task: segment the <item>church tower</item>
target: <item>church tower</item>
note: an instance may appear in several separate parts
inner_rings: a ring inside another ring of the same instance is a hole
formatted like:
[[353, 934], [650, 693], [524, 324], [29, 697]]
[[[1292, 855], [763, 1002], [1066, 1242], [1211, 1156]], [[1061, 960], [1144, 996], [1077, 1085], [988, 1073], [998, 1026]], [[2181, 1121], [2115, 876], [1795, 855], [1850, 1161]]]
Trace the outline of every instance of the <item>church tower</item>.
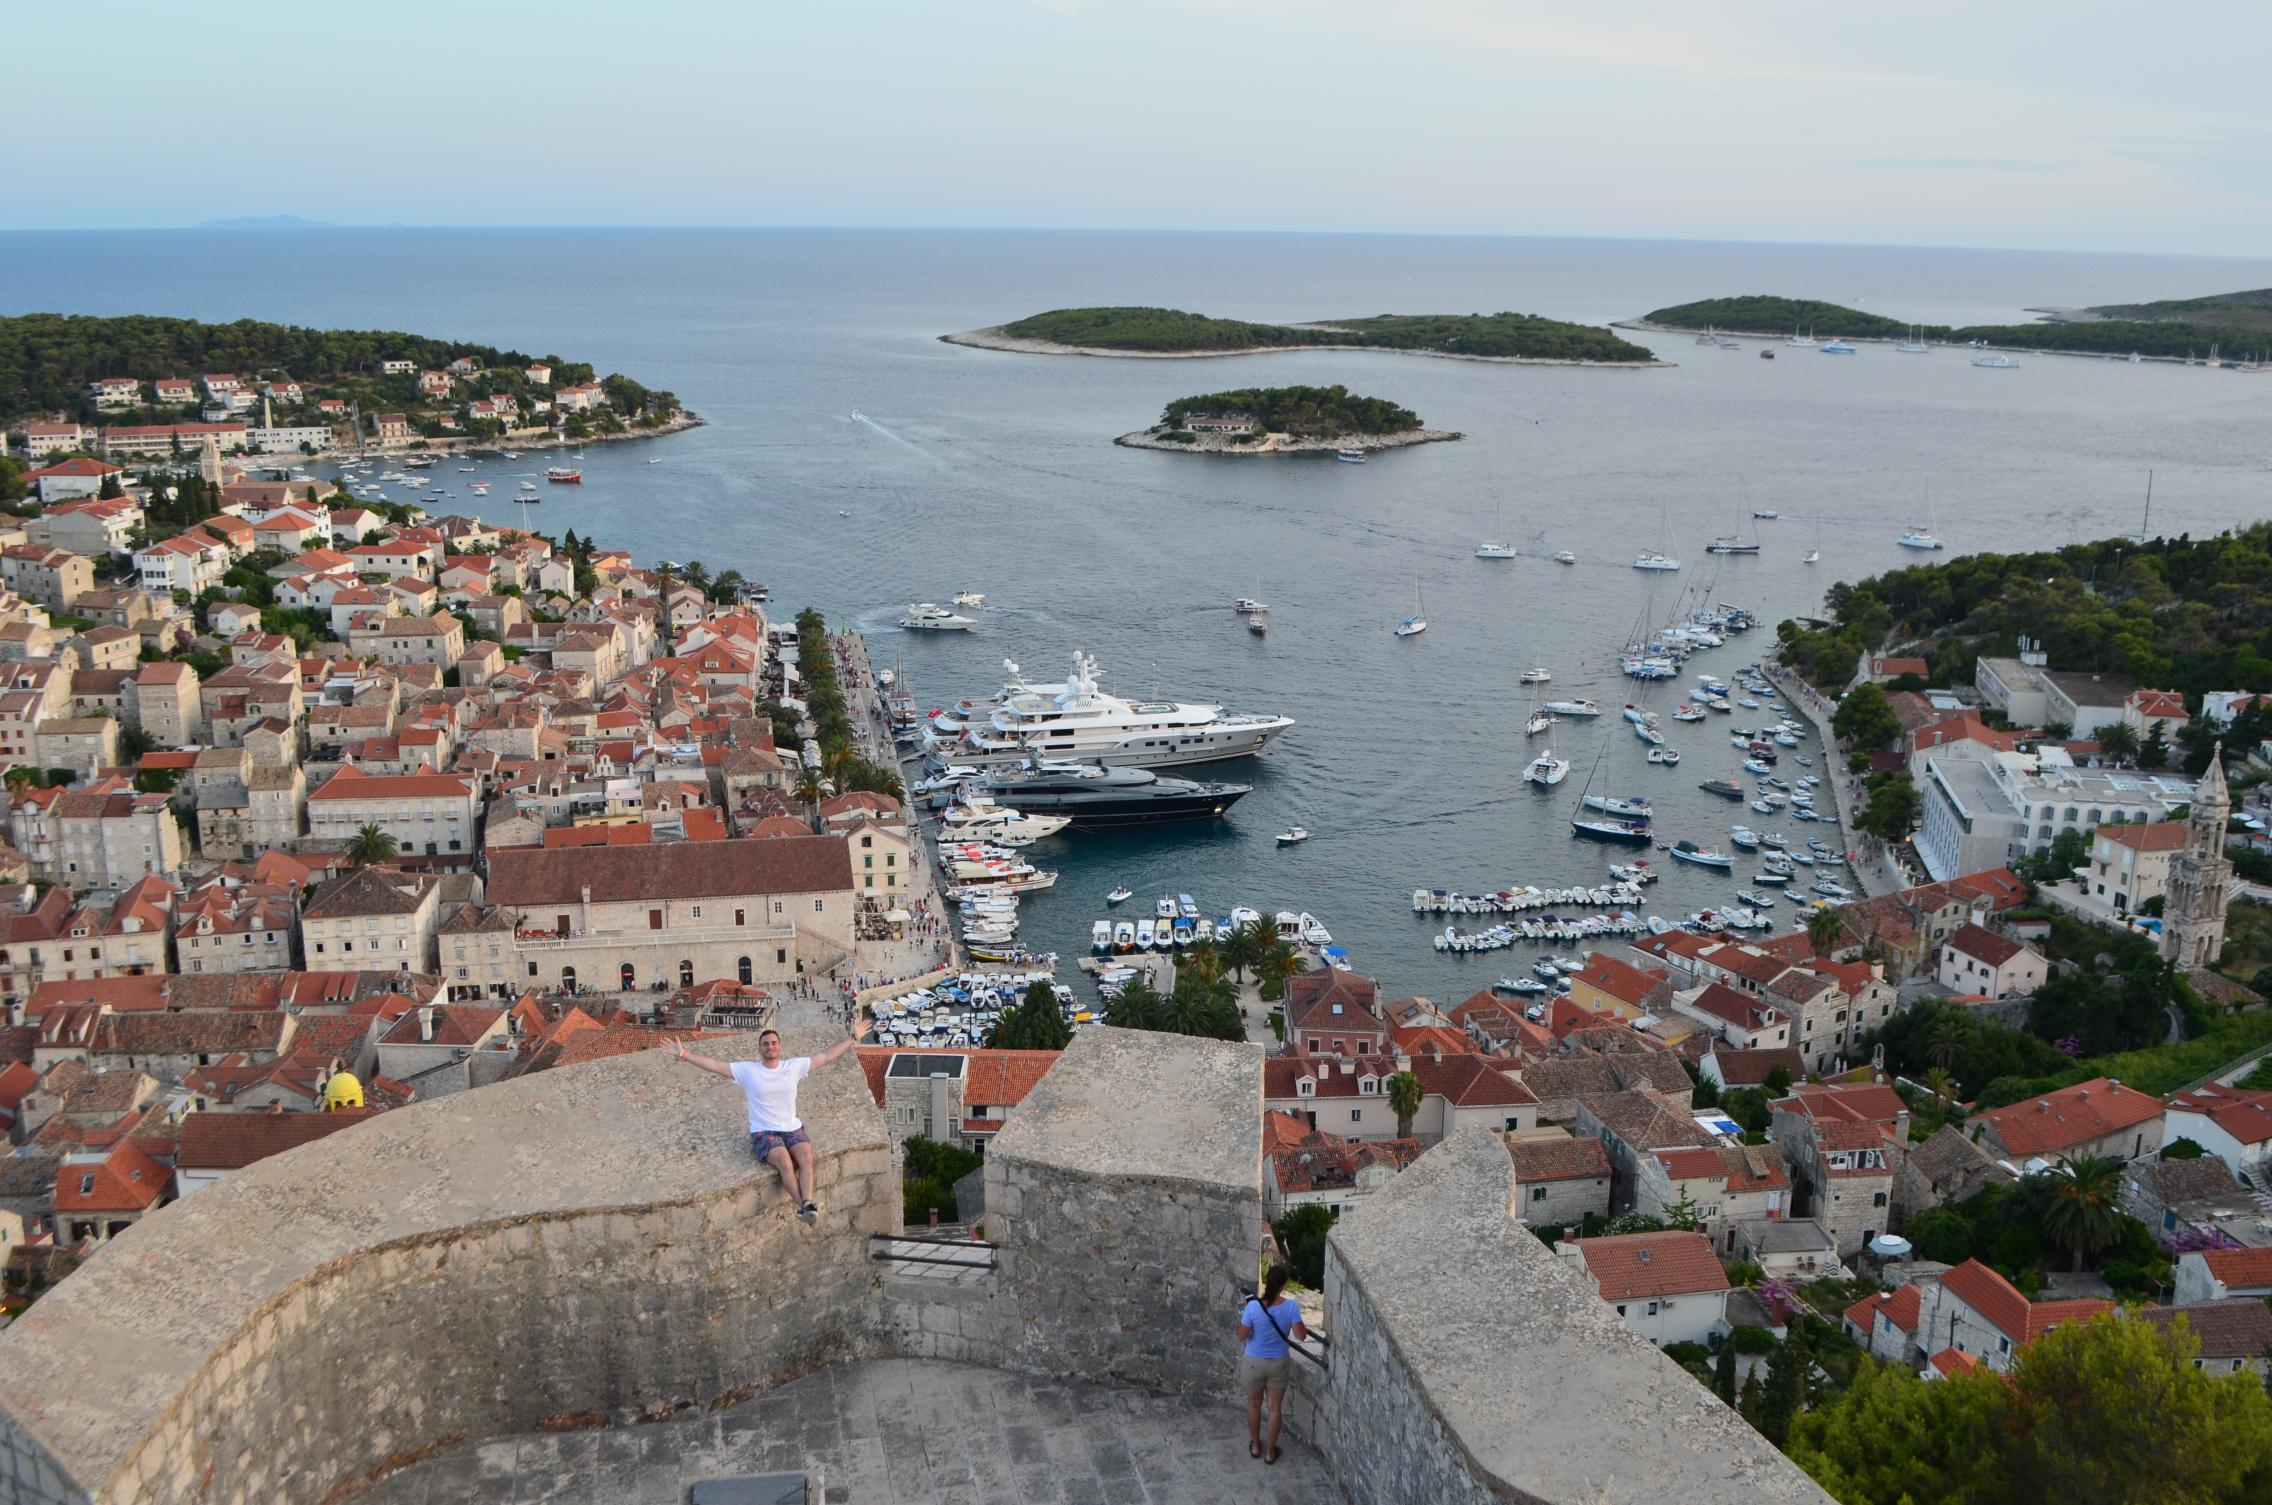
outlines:
[[200, 452], [199, 471], [202, 479], [210, 486], [219, 487], [224, 481], [222, 461], [216, 436], [209, 433], [204, 436]]
[[2210, 969], [2221, 953], [2234, 870], [2224, 854], [2230, 798], [2223, 772], [2221, 741], [2193, 795], [2184, 847], [2171, 859], [2164, 907], [2162, 953], [2185, 973]]

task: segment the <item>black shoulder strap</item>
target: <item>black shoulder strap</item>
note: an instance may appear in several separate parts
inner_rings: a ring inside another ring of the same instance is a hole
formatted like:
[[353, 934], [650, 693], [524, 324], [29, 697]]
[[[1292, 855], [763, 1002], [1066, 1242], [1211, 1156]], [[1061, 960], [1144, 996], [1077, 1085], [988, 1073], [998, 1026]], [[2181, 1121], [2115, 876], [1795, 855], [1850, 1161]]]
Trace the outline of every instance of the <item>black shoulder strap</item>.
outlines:
[[1290, 1345], [1291, 1340], [1285, 1328], [1279, 1324], [1270, 1305], [1257, 1296], [1253, 1302], [1262, 1312], [1266, 1319], [1284, 1342]]

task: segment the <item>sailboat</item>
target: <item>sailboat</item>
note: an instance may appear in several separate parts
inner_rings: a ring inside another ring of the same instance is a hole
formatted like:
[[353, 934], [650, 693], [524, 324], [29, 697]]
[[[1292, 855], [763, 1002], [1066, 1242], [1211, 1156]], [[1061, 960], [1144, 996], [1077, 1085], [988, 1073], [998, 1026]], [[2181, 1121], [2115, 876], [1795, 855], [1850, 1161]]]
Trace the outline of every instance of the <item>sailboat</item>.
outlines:
[[[1759, 555], [1762, 546], [1757, 537], [1757, 529], [1754, 525], [1752, 541], [1745, 542], [1740, 536], [1742, 524], [1739, 520], [1738, 532], [1715, 537], [1706, 548], [1707, 554], [1720, 555]], [[1755, 510], [1754, 517], [1759, 515]]]
[[1907, 338], [1896, 347], [1897, 353], [1928, 353], [1928, 347], [1921, 341], [1921, 327], [1913, 326]]
[[1606, 752], [1606, 746], [1589, 769], [1587, 782], [1571, 818], [1572, 834], [1589, 839], [1645, 845], [1652, 840], [1649, 822], [1649, 802], [1644, 798], [1617, 798], [1594, 796], [1590, 792]]
[[1816, 520], [1815, 542], [1813, 547], [1804, 557], [1803, 562], [1809, 565], [1819, 563], [1821, 558], [1820, 541], [1820, 520], [1819, 515]]
[[1503, 541], [1500, 526], [1502, 504], [1495, 500], [1494, 515], [1494, 524], [1491, 536], [1478, 546], [1474, 553], [1477, 558], [1498, 560], [1517, 558], [1517, 549], [1511, 544]]
[[[1680, 561], [1666, 553], [1656, 550], [1643, 550], [1634, 558], [1633, 567], [1638, 570], [1651, 571], [1678, 571], [1681, 567]], [[1668, 546], [1670, 537], [1669, 528], [1669, 503], [1663, 514], [1663, 526], [1661, 531]]]
[[1926, 505], [1927, 523], [1922, 526], [1913, 526], [1896, 540], [1900, 546], [1918, 551], [1933, 551], [1942, 549], [1946, 546], [1931, 530], [1931, 510], [1929, 483], [1926, 493]]
[[1427, 629], [1428, 624], [1424, 616], [1424, 607], [1421, 597], [1419, 581], [1416, 574], [1415, 579], [1415, 612], [1402, 621], [1393, 631], [1397, 637], [1408, 637], [1418, 635]]

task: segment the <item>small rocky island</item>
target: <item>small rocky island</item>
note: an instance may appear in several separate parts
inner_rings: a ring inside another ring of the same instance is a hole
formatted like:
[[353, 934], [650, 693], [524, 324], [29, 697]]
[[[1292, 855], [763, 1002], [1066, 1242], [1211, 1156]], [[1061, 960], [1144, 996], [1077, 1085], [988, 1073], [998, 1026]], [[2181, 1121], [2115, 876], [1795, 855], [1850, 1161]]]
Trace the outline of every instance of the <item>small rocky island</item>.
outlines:
[[1168, 404], [1154, 428], [1120, 436], [1115, 442], [1125, 447], [1213, 454], [1275, 454], [1345, 450], [1373, 450], [1460, 439], [1460, 433], [1427, 429], [1417, 414], [1389, 400], [1360, 396], [1339, 385], [1327, 387], [1298, 386], [1227, 391], [1181, 398]]

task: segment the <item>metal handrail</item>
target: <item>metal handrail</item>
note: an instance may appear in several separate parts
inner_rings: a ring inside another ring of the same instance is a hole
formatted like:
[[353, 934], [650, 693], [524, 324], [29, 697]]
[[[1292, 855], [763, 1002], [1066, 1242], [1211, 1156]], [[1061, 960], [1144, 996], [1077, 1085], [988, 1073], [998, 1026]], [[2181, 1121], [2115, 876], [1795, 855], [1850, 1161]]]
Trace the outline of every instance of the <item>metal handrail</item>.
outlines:
[[998, 1266], [991, 1259], [979, 1261], [952, 1260], [928, 1256], [897, 1254], [887, 1251], [879, 1250], [871, 1252], [871, 1259], [878, 1262], [907, 1263], [987, 1270], [994, 1270]]
[[970, 1238], [961, 1239], [902, 1234], [896, 1235], [876, 1234], [870, 1236], [872, 1242], [883, 1241], [904, 1242], [961, 1247], [978, 1247], [992, 1250], [1000, 1248], [998, 1243], [980, 1239]]

